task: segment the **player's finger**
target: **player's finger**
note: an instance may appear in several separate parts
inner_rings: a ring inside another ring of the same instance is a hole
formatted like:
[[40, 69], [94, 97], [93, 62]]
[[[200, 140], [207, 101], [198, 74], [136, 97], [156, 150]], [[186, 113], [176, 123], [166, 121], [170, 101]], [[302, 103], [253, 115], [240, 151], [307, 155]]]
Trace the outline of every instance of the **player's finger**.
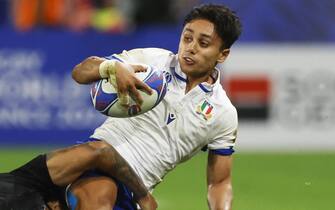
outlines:
[[139, 105], [142, 105], [143, 101], [143, 99], [138, 90], [135, 86], [132, 86], [129, 91], [130, 93], [130, 95], [135, 102]]
[[137, 80], [135, 84], [136, 88], [145, 92], [150, 95], [154, 92], [153, 91], [150, 87], [151, 86], [149, 86], [145, 83], [139, 80]]
[[127, 91], [124, 89], [119, 87], [117, 92], [119, 101], [122, 106], [127, 107], [129, 106], [130, 102], [130, 98]]
[[120, 94], [118, 95], [119, 99], [121, 105], [127, 108], [127, 106], [128, 108], [130, 103], [130, 99], [129, 95], [125, 94]]
[[111, 75], [110, 73], [108, 80], [111, 85], [115, 88], [118, 89], [117, 80], [115, 76], [116, 75]]
[[146, 72], [147, 70], [147, 66], [135, 64], [131, 64], [131, 66], [136, 74], [136, 72]]

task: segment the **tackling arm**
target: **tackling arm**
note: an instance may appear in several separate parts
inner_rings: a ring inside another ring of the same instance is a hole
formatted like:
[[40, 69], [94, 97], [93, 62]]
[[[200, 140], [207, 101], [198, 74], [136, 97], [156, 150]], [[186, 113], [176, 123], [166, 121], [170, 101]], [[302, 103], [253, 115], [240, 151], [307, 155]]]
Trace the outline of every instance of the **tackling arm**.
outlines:
[[208, 159], [207, 172], [208, 198], [207, 196], [209, 208], [212, 210], [232, 210], [232, 203], [233, 195], [231, 179], [232, 160], [232, 156], [227, 156], [217, 155], [212, 152], [209, 152]]
[[65, 186], [73, 182], [84, 172], [91, 169], [98, 169], [106, 173], [119, 180], [129, 187], [129, 188], [134, 194], [136, 200], [143, 210], [150, 210], [158, 208], [155, 200], [149, 192], [140, 178], [135, 172], [113, 147], [103, 141], [96, 141], [50, 152], [47, 156], [47, 167], [51, 179], [54, 184], [60, 186]]

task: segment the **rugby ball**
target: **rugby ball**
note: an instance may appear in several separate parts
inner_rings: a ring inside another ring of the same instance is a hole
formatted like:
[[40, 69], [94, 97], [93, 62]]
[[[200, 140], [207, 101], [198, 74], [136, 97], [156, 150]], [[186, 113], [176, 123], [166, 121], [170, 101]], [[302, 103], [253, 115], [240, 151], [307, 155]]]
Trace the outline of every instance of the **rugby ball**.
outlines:
[[139, 90], [141, 95], [143, 99], [143, 104], [140, 106], [136, 104], [134, 100], [130, 99], [130, 104], [129, 108], [126, 108], [120, 104], [118, 98], [117, 91], [111, 83], [106, 79], [102, 79], [94, 83], [91, 87], [90, 93], [92, 102], [95, 109], [101, 113], [108, 116], [113, 117], [123, 118], [135, 116], [146, 112], [152, 109], [156, 106], [161, 102], [165, 95], [167, 90], [167, 83], [165, 77], [164, 72], [155, 68], [151, 66], [148, 66], [147, 71], [135, 73], [138, 78], [149, 86], [153, 91], [152, 95], [147, 94], [143, 91]]

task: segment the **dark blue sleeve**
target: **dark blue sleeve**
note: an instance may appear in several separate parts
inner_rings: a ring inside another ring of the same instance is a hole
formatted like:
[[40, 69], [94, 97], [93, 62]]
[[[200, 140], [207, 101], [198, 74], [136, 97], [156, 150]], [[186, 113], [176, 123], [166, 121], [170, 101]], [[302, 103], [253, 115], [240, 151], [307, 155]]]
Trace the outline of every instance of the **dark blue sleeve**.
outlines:
[[114, 55], [109, 55], [111, 56], [105, 56], [106, 59], [111, 60], [117, 60], [121, 62], [124, 62], [122, 60]]
[[219, 155], [227, 156], [231, 155], [235, 152], [233, 148], [234, 147], [228, 147], [230, 148], [221, 149], [211, 150], [214, 154]]

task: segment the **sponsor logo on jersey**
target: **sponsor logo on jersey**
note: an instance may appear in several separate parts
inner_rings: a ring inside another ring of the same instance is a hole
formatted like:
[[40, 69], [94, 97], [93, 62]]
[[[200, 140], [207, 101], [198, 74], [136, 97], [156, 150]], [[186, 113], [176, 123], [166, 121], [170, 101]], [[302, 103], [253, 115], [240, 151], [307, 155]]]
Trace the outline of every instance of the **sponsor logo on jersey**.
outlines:
[[176, 118], [175, 114], [171, 113], [169, 113], [167, 119], [166, 123], [167, 121], [167, 126], [169, 124], [176, 119]]
[[196, 111], [197, 114], [201, 114], [206, 120], [210, 119], [212, 116], [213, 105], [211, 105], [206, 99], [202, 104], [198, 105]]

